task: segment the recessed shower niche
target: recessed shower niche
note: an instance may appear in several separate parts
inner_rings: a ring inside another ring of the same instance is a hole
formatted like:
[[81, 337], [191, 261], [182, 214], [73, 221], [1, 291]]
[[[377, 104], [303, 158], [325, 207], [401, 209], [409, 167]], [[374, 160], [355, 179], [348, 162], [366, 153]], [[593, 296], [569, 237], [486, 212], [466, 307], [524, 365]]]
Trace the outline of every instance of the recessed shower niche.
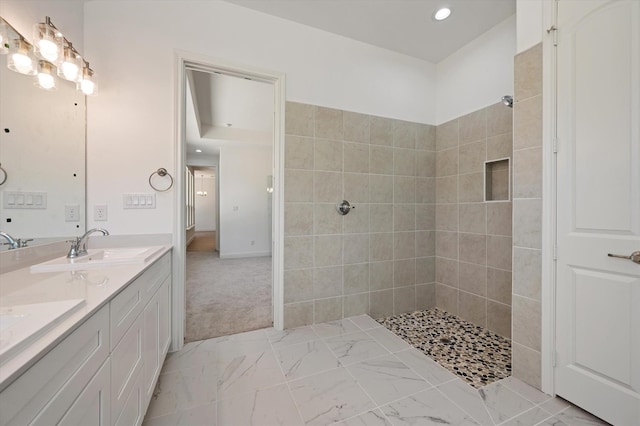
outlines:
[[485, 201], [510, 201], [510, 158], [504, 158], [485, 162]]

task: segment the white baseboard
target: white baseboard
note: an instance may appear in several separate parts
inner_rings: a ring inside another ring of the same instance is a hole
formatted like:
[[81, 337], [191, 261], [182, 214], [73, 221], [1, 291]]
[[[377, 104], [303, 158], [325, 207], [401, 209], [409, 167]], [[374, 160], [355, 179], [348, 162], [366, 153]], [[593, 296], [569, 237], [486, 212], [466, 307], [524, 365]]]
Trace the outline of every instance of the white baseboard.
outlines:
[[261, 257], [265, 257], [270, 256], [273, 254], [269, 251], [267, 252], [258, 252], [236, 253], [220, 253], [220, 259], [227, 259], [242, 258]]

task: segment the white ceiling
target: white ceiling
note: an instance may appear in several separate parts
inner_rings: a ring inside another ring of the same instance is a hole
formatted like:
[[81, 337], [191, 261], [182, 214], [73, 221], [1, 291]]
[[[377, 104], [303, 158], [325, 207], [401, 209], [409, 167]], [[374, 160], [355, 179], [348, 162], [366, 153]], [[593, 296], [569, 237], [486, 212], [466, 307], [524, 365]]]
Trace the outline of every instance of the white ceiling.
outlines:
[[[501, 22], [516, 12], [516, 0], [225, 0], [231, 3], [249, 8], [323, 30], [435, 63], [439, 62], [497, 24]], [[437, 22], [432, 19], [434, 11], [445, 4], [452, 9], [452, 15], [445, 21]]]
[[[515, 0], [225, 0], [232, 3], [377, 46], [436, 63], [442, 60], [494, 26], [515, 13]], [[189, 71], [187, 97], [187, 147], [189, 156], [216, 157], [222, 145], [235, 144], [271, 145], [273, 117], [273, 87], [269, 84], [227, 75], [197, 71]], [[444, 22], [437, 22], [432, 19], [433, 12], [444, 4], [452, 9], [452, 16]], [[203, 150], [202, 154], [195, 154], [196, 149]]]

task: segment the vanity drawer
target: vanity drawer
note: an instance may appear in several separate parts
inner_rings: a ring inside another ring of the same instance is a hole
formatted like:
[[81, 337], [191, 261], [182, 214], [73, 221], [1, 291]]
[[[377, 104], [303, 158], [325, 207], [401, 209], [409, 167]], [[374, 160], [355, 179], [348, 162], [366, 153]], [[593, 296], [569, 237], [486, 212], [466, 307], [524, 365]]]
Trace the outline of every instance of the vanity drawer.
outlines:
[[0, 395], [0, 424], [5, 425], [47, 424], [58, 423], [73, 402], [80, 394], [109, 355], [109, 306], [105, 306], [81, 325], [65, 339], [10, 385]]
[[144, 298], [143, 283], [142, 281], [143, 275], [129, 285], [110, 302], [111, 343], [110, 347], [112, 351], [118, 344], [124, 335], [142, 311], [144, 307]]
[[171, 273], [171, 252], [168, 252], [155, 262], [140, 278], [145, 280], [143, 285], [145, 292], [145, 298], [144, 303], [146, 304], [153, 296], [157, 290]]
[[142, 375], [143, 363], [142, 353], [143, 347], [143, 330], [144, 320], [143, 315], [139, 315], [117, 346], [111, 354], [111, 419], [117, 419], [118, 418], [132, 389], [136, 386], [137, 378]]
[[117, 345], [122, 337], [127, 331], [164, 280], [171, 273], [171, 258], [170, 253], [167, 253], [150, 267], [140, 276], [130, 284], [112, 300], [110, 304], [111, 310], [111, 349], [113, 350]]

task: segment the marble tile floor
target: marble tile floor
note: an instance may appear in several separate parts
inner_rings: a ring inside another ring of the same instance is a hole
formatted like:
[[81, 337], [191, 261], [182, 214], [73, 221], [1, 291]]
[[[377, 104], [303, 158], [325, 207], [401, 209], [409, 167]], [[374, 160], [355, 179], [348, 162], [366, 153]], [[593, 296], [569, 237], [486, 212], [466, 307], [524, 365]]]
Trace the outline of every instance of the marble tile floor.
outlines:
[[467, 382], [473, 387], [480, 388], [511, 375], [511, 341], [497, 334], [438, 308], [434, 308], [426, 310], [411, 312], [379, 319], [377, 321], [406, 341]]
[[364, 315], [338, 321], [282, 331], [264, 329], [187, 344], [181, 351], [169, 355], [165, 363], [144, 422], [146, 426], [173, 425], [217, 425], [221, 426], [331, 424], [346, 425], [547, 425], [564, 426], [605, 424], [587, 413], [559, 398], [552, 398], [516, 379], [506, 378], [479, 389], [475, 389], [399, 338], [368, 316]]

